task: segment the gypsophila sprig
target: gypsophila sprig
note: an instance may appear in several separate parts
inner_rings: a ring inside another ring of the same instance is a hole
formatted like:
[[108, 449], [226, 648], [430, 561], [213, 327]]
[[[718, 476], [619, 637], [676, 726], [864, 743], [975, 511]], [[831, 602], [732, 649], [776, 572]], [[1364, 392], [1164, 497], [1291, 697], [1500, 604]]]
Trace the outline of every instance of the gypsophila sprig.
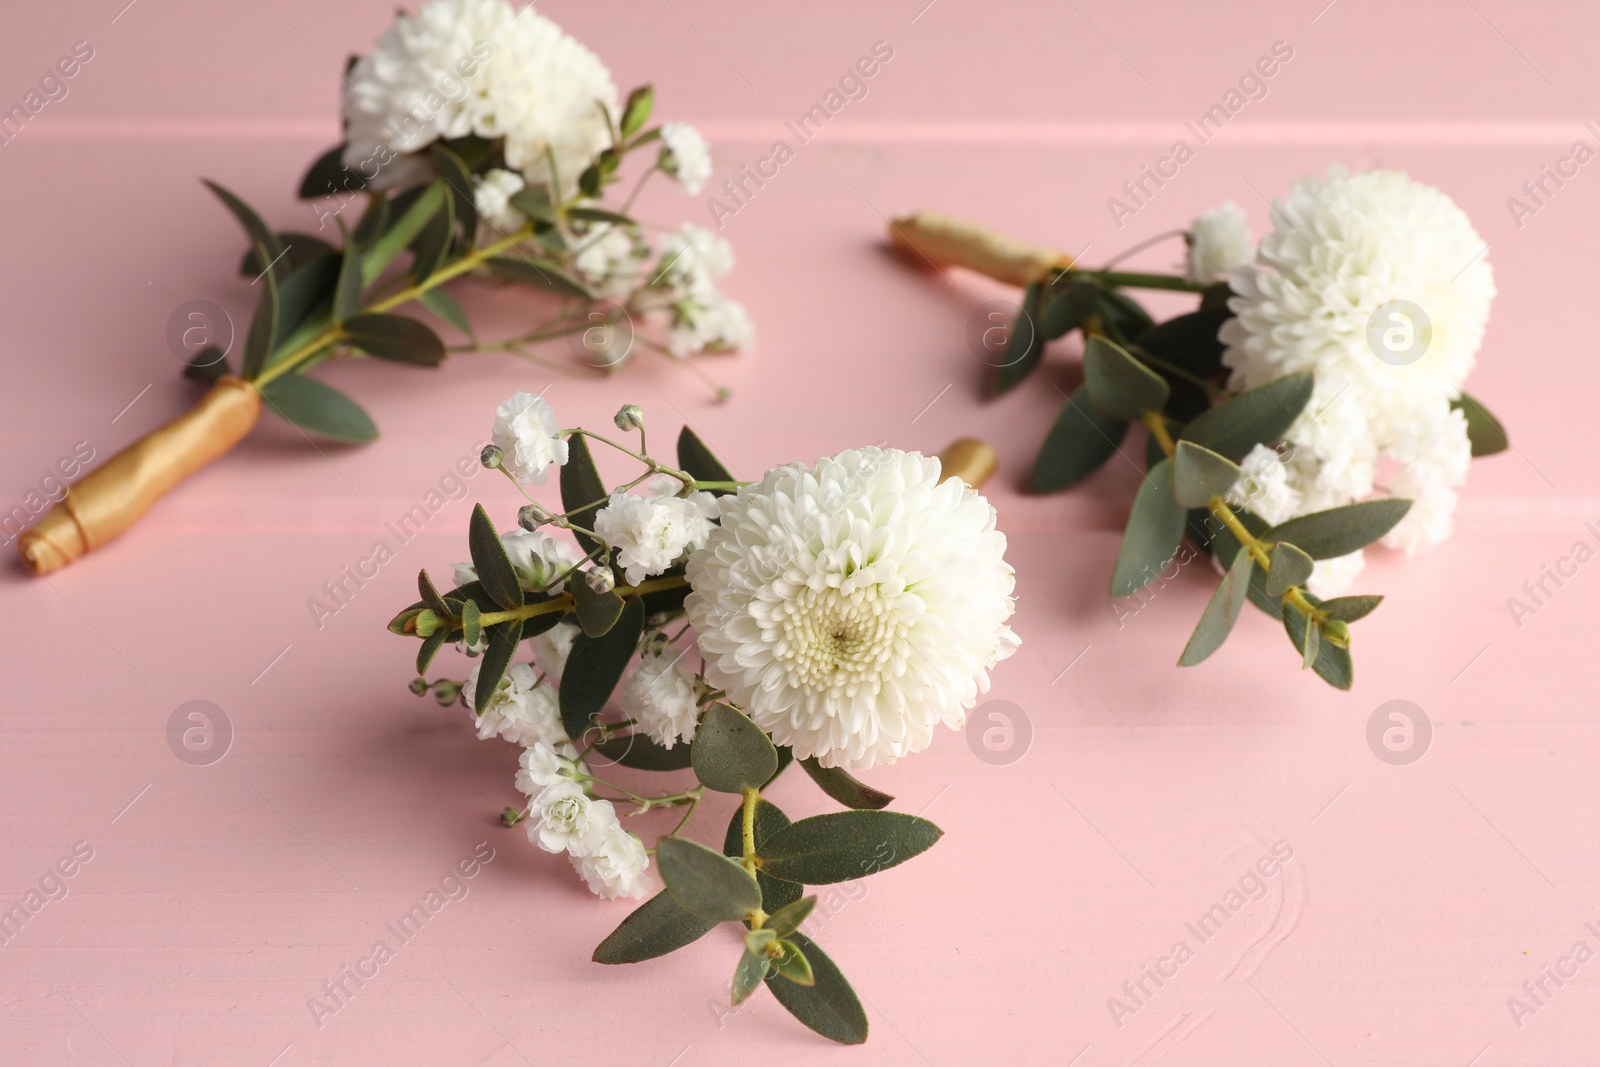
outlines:
[[[414, 680], [410, 690], [465, 706], [480, 739], [509, 741], [522, 749], [511, 783], [525, 802], [496, 808], [504, 826], [522, 825], [534, 847], [567, 856], [579, 878], [600, 898], [644, 898], [658, 875], [663, 885], [596, 948], [593, 959], [604, 964], [637, 963], [686, 947], [723, 921], [744, 924], [732, 995], [736, 1004], [764, 986], [803, 1024], [842, 1044], [865, 1041], [868, 1021], [857, 997], [833, 961], [799, 929], [815, 900], [804, 887], [860, 877], [910, 859], [935, 844], [942, 832], [926, 818], [883, 810], [894, 800], [850, 775], [926, 749], [940, 725], [960, 730], [967, 711], [989, 687], [989, 671], [1019, 646], [1010, 624], [1014, 578], [991, 505], [938, 459], [876, 446], [776, 468], [754, 483], [738, 481], [694, 433], [684, 427], [670, 465], [648, 452], [641, 408], [625, 404], [614, 423], [641, 436], [637, 448], [585, 428], [563, 428], [544, 399], [520, 392], [498, 407], [493, 428], [502, 471], [524, 497], [518, 528], [500, 534], [479, 504], [468, 527], [471, 561], [453, 564], [455, 587], [440, 593], [424, 570], [418, 577], [420, 599], [394, 618], [391, 632], [420, 639], [419, 676], [452, 641], [474, 663], [465, 680]], [[762, 793], [795, 759], [847, 811], [792, 820]], [[709, 792], [737, 798], [720, 852], [686, 830]], [[607, 448], [638, 468], [627, 481], [608, 486], [592, 456]], [[559, 470], [560, 506], [531, 499], [552, 469]], [[959, 468], [981, 450], [968, 439], [946, 453]], [[655, 773], [679, 777], [664, 788], [636, 783]], [[675, 826], [650, 816], [676, 810]]]
[[[277, 229], [226, 187], [206, 183], [246, 232], [243, 273], [257, 307], [236, 357], [200, 312], [180, 324], [186, 376], [210, 388], [175, 433], [165, 426], [74, 487], [74, 508], [58, 508], [18, 542], [29, 567], [46, 574], [121, 533], [174, 484], [240, 442], [266, 409], [312, 436], [356, 444], [377, 438], [378, 427], [354, 399], [306, 374], [326, 360], [365, 357], [417, 367], [436, 368], [453, 354], [508, 352], [568, 373], [609, 376], [644, 353], [664, 356], [702, 380], [720, 400], [730, 395], [692, 357], [746, 348], [754, 334], [748, 312], [718, 286], [734, 264], [731, 244], [701, 227], [642, 220], [633, 208], [650, 177], [659, 173], [690, 195], [700, 190], [713, 170], [709, 147], [698, 131], [681, 123], [650, 124], [655, 95], [646, 85], [621, 101], [605, 63], [548, 18], [508, 0], [430, 0], [413, 13], [401, 11], [368, 54], [355, 58], [345, 77], [342, 106], [346, 140], [314, 161], [298, 189], [315, 226]], [[483, 338], [458, 294], [490, 285], [525, 289], [530, 320], [507, 337]], [[540, 453], [536, 447], [502, 452], [527, 481], [556, 457]], [[525, 409], [506, 411], [496, 433], [530, 443]]]
[[[1372, 611], [1382, 597], [1344, 595], [1363, 567], [1365, 551], [1377, 542], [1413, 553], [1446, 538], [1470, 459], [1508, 448], [1502, 425], [1462, 388], [1482, 341], [1495, 288], [1486, 244], [1447, 194], [1392, 170], [1349, 172], [1335, 165], [1324, 178], [1304, 178], [1271, 210], [1272, 230], [1256, 247], [1243, 211], [1231, 203], [1206, 211], [1182, 232], [1187, 252], [1179, 274], [1086, 268], [1060, 252], [1018, 241], [959, 219], [924, 212], [893, 220], [889, 238], [925, 260], [968, 268], [1025, 289], [994, 392], [1012, 389], [1041, 364], [1047, 342], [1077, 331], [1084, 338], [1083, 383], [1070, 395], [1036, 459], [1028, 484], [1034, 492], [1057, 492], [1082, 480], [1119, 452], [1133, 422], [1146, 428], [1146, 466], [1111, 575], [1111, 597], [1137, 596], [1202, 553], [1223, 577], [1178, 663], [1201, 663], [1226, 640], [1246, 598], [1282, 623], [1301, 663], [1341, 690], [1353, 686], [1350, 624]], [[1158, 324], [1126, 291], [1141, 288], [1196, 293], [1200, 307]], [[1380, 486], [1380, 464], [1393, 470]]]

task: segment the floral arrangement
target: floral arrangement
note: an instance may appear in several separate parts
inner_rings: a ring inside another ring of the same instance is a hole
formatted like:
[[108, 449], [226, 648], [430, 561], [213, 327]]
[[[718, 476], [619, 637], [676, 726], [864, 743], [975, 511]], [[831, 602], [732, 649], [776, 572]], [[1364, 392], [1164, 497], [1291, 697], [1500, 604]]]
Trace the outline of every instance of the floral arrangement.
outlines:
[[[1014, 387], [1039, 366], [1048, 343], [1077, 329], [1084, 339], [1083, 378], [1044, 439], [1028, 487], [1043, 494], [1072, 486], [1118, 454], [1133, 422], [1148, 429], [1141, 479], [1109, 585], [1112, 597], [1133, 596], [1177, 564], [1207, 554], [1222, 577], [1178, 663], [1196, 665], [1224, 644], [1246, 599], [1282, 622], [1302, 664], [1341, 690], [1353, 685], [1350, 625], [1377, 608], [1381, 596], [1347, 594], [1374, 542], [1414, 554], [1449, 537], [1457, 495], [1471, 459], [1508, 448], [1504, 429], [1463, 387], [1483, 337], [1495, 289], [1486, 244], [1447, 194], [1392, 170], [1350, 173], [1335, 165], [1324, 178], [1306, 177], [1272, 208], [1273, 230], [1257, 245], [1242, 213], [1233, 203], [1205, 212], [1183, 233], [1187, 252], [1181, 275], [1114, 270], [1117, 263], [1172, 233], [1137, 246], [1098, 270], [1079, 266], [1068, 256], [941, 215], [919, 213], [890, 222], [890, 239], [933, 263], [966, 267], [1026, 289], [992, 380], [996, 395]], [[1126, 291], [1139, 288], [1199, 293], [1199, 308], [1159, 323]]]
[[[421, 640], [412, 692], [470, 708], [480, 739], [501, 738], [522, 748], [515, 786], [530, 799], [501, 815], [544, 851], [565, 854], [591, 890], [604, 899], [647, 895], [652, 861], [666, 886], [631, 913], [594, 951], [599, 964], [637, 963], [683, 948], [723, 921], [745, 925], [730, 994], [737, 1005], [763, 985], [805, 1025], [837, 1042], [866, 1040], [866, 1013], [835, 963], [800, 929], [816, 900], [804, 887], [848, 881], [905, 862], [935, 844], [942, 832], [925, 818], [884, 810], [894, 799], [853, 776], [927, 748], [940, 724], [957, 729], [988, 684], [988, 671], [1019, 644], [1009, 627], [1014, 579], [992, 506], [937, 459], [875, 446], [772, 469], [758, 482], [738, 482], [697, 436], [684, 427], [673, 467], [650, 454], [641, 409], [625, 405], [614, 419], [620, 431], [639, 434], [637, 448], [583, 428], [562, 429], [544, 399], [520, 392], [499, 406], [483, 463], [504, 472], [526, 496], [515, 529], [502, 535], [479, 504], [468, 527], [471, 561], [454, 565], [454, 587], [440, 593], [425, 570], [419, 576], [420, 599], [393, 618], [391, 631]], [[845, 811], [793, 820], [761, 793], [793, 760]], [[720, 852], [683, 834], [708, 790], [739, 797]], [[613, 449], [643, 468], [629, 481], [607, 488], [590, 452], [590, 442]], [[466, 679], [425, 678], [434, 657], [448, 643], [477, 661]], [[624, 821], [665, 808], [682, 808], [677, 824], [649, 846]], [[629, 774], [687, 771], [697, 784], [658, 790], [617, 782]], [[559, 467], [560, 511], [528, 494]]]
[[[299, 188], [317, 221], [318, 234], [273, 230], [251, 206], [218, 183], [206, 182], [244, 229], [249, 246], [240, 268], [259, 295], [236, 365], [221, 346], [205, 343], [207, 324], [183, 331], [187, 376], [210, 388], [194, 409], [139, 441], [72, 488], [66, 500], [19, 540], [19, 550], [32, 570], [46, 574], [120, 534], [171, 487], [242, 440], [265, 408], [310, 435], [342, 442], [366, 442], [379, 435], [373, 421], [352, 399], [306, 373], [328, 360], [366, 356], [412, 366], [437, 367], [450, 352], [509, 351], [543, 363], [531, 346], [564, 338], [582, 366], [609, 374], [645, 350], [678, 359], [724, 397], [728, 395], [686, 357], [741, 348], [752, 337], [749, 316], [715, 284], [734, 264], [729, 243], [694, 224], [656, 233], [630, 214], [645, 181], [660, 172], [692, 195], [700, 191], [712, 171], [708, 147], [697, 130], [677, 122], [651, 126], [653, 91], [645, 85], [620, 102], [609, 72], [598, 57], [530, 7], [514, 9], [509, 0], [432, 0], [413, 15], [401, 12], [370, 54], [351, 60], [343, 103], [346, 140], [314, 162]], [[546, 295], [540, 320], [509, 338], [483, 340], [446, 284], [465, 278], [522, 286]], [[628, 157], [649, 159], [619, 203], [607, 199]], [[431, 320], [453, 327], [465, 340], [447, 346]]]

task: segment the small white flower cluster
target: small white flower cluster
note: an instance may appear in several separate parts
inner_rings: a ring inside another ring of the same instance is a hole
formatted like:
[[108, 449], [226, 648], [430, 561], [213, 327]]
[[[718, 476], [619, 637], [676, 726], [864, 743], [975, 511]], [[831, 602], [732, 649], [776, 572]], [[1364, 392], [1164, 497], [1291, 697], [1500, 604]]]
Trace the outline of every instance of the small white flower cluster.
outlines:
[[699, 695], [694, 676], [681, 665], [688, 649], [673, 649], [664, 641], [652, 641], [648, 646], [642, 660], [623, 681], [618, 691], [618, 702], [623, 712], [654, 741], [669, 749], [679, 741], [692, 742], [696, 731], [700, 714]]
[[663, 573], [706, 539], [718, 514], [717, 499], [710, 493], [701, 491], [681, 497], [682, 483], [672, 475], [656, 474], [644, 483], [645, 494], [613, 493], [595, 518], [595, 532], [606, 542], [619, 550], [618, 559], [629, 585], [637, 585], [648, 577]]
[[1206, 211], [1193, 222], [1185, 238], [1188, 248], [1186, 260], [1186, 279], [1196, 284], [1206, 285], [1226, 277], [1253, 259], [1256, 251], [1254, 238], [1243, 210], [1231, 201]]
[[698, 195], [712, 174], [712, 164], [709, 147], [703, 136], [690, 125], [669, 121], [661, 126], [662, 149], [658, 164], [662, 170], [677, 181], [690, 196]]
[[[1303, 178], [1274, 209], [1275, 230], [1263, 239], [1257, 261], [1231, 274], [1233, 318], [1220, 331], [1233, 390], [1251, 389], [1300, 370], [1314, 373], [1312, 399], [1286, 435], [1294, 450], [1286, 466], [1287, 490], [1299, 495], [1295, 515], [1351, 503], [1374, 494], [1381, 462], [1396, 467], [1386, 492], [1414, 500], [1408, 515], [1384, 538], [1384, 544], [1414, 553], [1449, 536], [1458, 487], [1464, 482], [1471, 455], [1465, 416], [1453, 407], [1482, 341], [1495, 288], [1483, 241], [1461, 209], [1444, 193], [1395, 171], [1373, 170], [1352, 174], [1333, 166], [1325, 178]], [[1422, 351], [1405, 362], [1380, 357], [1372, 342], [1374, 317], [1399, 300], [1421, 309], [1428, 323], [1411, 323]], [[1343, 592], [1362, 566], [1359, 555], [1319, 562], [1310, 586], [1318, 596]]]
[[753, 335], [753, 325], [743, 306], [718, 290], [714, 283], [734, 267], [732, 244], [705, 228], [685, 223], [679, 232], [668, 234], [661, 240], [659, 262], [652, 283], [670, 295], [672, 315], [668, 330], [668, 348], [674, 356], [683, 357], [697, 352], [730, 350], [747, 347]]
[[519, 390], [498, 406], [491, 434], [491, 442], [502, 451], [502, 466], [519, 481], [528, 484], [543, 485], [550, 467], [564, 465], [568, 459], [569, 447], [565, 438], [558, 436], [559, 425], [551, 408], [542, 398]]
[[529, 839], [546, 852], [567, 854], [573, 866], [594, 894], [605, 899], [644, 897], [651, 887], [647, 876], [649, 857], [641, 840], [622, 826], [611, 801], [592, 797], [578, 779], [589, 773], [569, 742], [556, 747], [538, 741], [524, 750], [515, 784], [530, 797], [526, 827]]

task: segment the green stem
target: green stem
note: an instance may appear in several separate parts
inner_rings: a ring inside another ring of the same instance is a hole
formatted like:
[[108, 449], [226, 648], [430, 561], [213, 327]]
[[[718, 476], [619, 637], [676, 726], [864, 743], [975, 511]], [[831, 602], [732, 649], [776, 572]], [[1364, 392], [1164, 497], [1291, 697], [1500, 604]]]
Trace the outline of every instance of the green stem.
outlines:
[[[523, 620], [545, 614], [575, 610], [575, 601], [570, 593], [564, 593], [557, 597], [512, 609], [495, 612], [485, 612], [480, 615], [480, 624], [485, 627], [515, 620]], [[647, 580], [637, 585], [616, 587], [615, 592], [621, 597], [643, 596], [650, 593], [687, 585], [687, 579], [682, 576], [671, 576]], [[461, 619], [457, 617], [441, 618], [441, 625], [447, 625], [452, 629], [460, 628]]]
[[1208, 285], [1192, 282], [1181, 276], [1150, 273], [1101, 270], [1069, 270], [1065, 272], [1069, 280], [1077, 276], [1086, 277], [1107, 286], [1126, 287], [1202, 293], [1209, 289]]
[[748, 788], [743, 791], [742, 832], [742, 863], [746, 870], [754, 875], [756, 867], [755, 859], [756, 851], [754, 824], [760, 797], [760, 789]]

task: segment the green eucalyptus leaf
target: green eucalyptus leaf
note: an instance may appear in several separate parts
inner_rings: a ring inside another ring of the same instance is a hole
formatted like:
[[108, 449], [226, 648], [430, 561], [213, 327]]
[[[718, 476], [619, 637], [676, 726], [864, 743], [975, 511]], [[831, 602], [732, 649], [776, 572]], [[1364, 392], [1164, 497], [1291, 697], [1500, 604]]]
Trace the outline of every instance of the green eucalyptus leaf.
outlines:
[[419, 320], [400, 315], [384, 313], [363, 313], [347, 319], [341, 328], [344, 339], [354, 346], [373, 356], [392, 361], [424, 366], [436, 366], [443, 362], [446, 352], [443, 342], [431, 328]]
[[301, 374], [285, 374], [261, 388], [262, 399], [275, 414], [308, 433], [343, 442], [360, 443], [376, 439], [380, 435], [378, 429], [368, 414], [345, 394], [317, 380]]
[[764, 731], [740, 711], [725, 703], [714, 703], [704, 712], [692, 742], [691, 750], [693, 767], [700, 782], [714, 791], [732, 793], [762, 788], [777, 771], [778, 757], [774, 746]]
[[[252, 207], [219, 183], [203, 178], [203, 183], [219, 198], [244, 229], [252, 246], [262, 246], [257, 252], [259, 262], [274, 265], [285, 250], [282, 241], [276, 232], [272, 230]], [[271, 269], [274, 275], [280, 273], [281, 263]]]
[[[805, 891], [800, 884], [775, 878], [758, 870], [756, 877], [762, 896], [762, 909], [770, 914], [776, 914], [800, 899]], [[789, 827], [791, 822], [787, 815], [771, 802], [762, 797], [757, 803], [753, 826], [753, 836], [758, 851], [773, 835]], [[743, 858], [743, 811], [741, 805], [734, 810], [725, 833], [723, 853], [736, 861]]]
[[[294, 267], [278, 288], [277, 344], [278, 354], [288, 354], [287, 341], [313, 317], [313, 313], [328, 303], [336, 285], [342, 260], [338, 252], [317, 256]], [[269, 365], [275, 360], [269, 358]]]
[[454, 614], [441, 596], [425, 569], [418, 573], [418, 588], [423, 604], [432, 610], [437, 614], [446, 615]]
[[1154, 324], [1153, 319], [1139, 303], [1120, 290], [1107, 288], [1101, 290], [1098, 309], [1101, 321], [1113, 338], [1121, 342], [1133, 339], [1149, 330]]
[[389, 223], [394, 201], [389, 196], [372, 199], [351, 233], [357, 247], [368, 249]]
[[791, 940], [806, 957], [814, 975], [814, 985], [803, 986], [774, 975], [767, 979], [767, 987], [781, 1004], [804, 1025], [826, 1038], [842, 1044], [862, 1044], [868, 1039], [869, 1027], [865, 1011], [849, 983], [833, 961], [813, 940], [796, 932]]
[[741, 953], [732, 982], [731, 993], [731, 1001], [733, 1005], [740, 1005], [760, 986], [767, 975], [771, 962], [764, 954], [756, 955], [747, 950]]
[[1225, 347], [1217, 337], [1220, 328], [1232, 313], [1224, 306], [1184, 314], [1153, 326], [1137, 336], [1134, 342], [1140, 349], [1199, 377], [1210, 379], [1222, 371], [1221, 357]]
[[1467, 429], [1473, 457], [1487, 456], [1506, 450], [1509, 446], [1508, 436], [1502, 424], [1481, 402], [1463, 392], [1457, 400], [1453, 401], [1451, 406], [1462, 410], [1467, 420]]
[[785, 906], [769, 914], [764, 928], [770, 930], [779, 938], [785, 938], [797, 931], [813, 910], [818, 898], [812, 894]]
[[456, 236], [455, 214], [455, 195], [446, 196], [442, 208], [429, 219], [413, 243], [414, 257], [411, 273], [413, 283], [422, 284], [447, 261]]
[[1280, 439], [1303, 410], [1311, 395], [1314, 380], [1309, 372], [1297, 372], [1237, 395], [1204, 412], [1187, 425], [1181, 435], [1182, 439], [1201, 445], [1238, 463], [1257, 444], [1269, 445]]
[[[339, 250], [316, 235], [290, 231], [279, 231], [278, 236], [284, 247], [283, 253], [277, 264], [281, 281], [304, 265], [330, 255], [339, 255]], [[240, 274], [244, 277], [254, 279], [266, 269], [267, 263], [261, 259], [258, 246], [252, 244], [241, 259]]]
[[1209, 311], [1226, 307], [1233, 294], [1229, 281], [1221, 281], [1208, 286], [1202, 294], [1200, 310]]
[[479, 672], [474, 697], [473, 707], [478, 710], [486, 707], [499, 683], [511, 664], [518, 643], [521, 637], [521, 622], [513, 620], [488, 627], [484, 630], [488, 637], [487, 647], [480, 661]]
[[527, 185], [509, 198], [509, 205], [530, 219], [546, 223], [553, 223], [556, 219], [556, 209], [548, 186], [541, 184]]
[[760, 891], [754, 878], [739, 864], [718, 852], [699, 843], [676, 837], [663, 837], [657, 843], [657, 857], [661, 875], [676, 902], [687, 912], [700, 918], [715, 921], [741, 920], [761, 907]]
[[347, 144], [341, 143], [323, 154], [314, 162], [303, 177], [297, 196], [304, 200], [318, 199], [326, 196], [357, 192], [366, 188], [366, 181], [358, 172], [347, 169], [343, 163], [343, 155]]
[[620, 122], [620, 134], [622, 138], [627, 139], [640, 130], [648, 121], [653, 110], [654, 98], [652, 85], [645, 85], [633, 90], [629, 95], [623, 109]]
[[423, 639], [416, 660], [416, 673], [420, 676], [425, 673], [438, 650], [446, 642], [448, 635], [447, 630], [439, 629]]
[[386, 228], [377, 236], [362, 263], [362, 278], [363, 288], [372, 285], [400, 252], [411, 245], [433, 217], [444, 207], [448, 195], [442, 181], [436, 180], [427, 186], [396, 198], [390, 212], [400, 212], [390, 225], [385, 217]]
[[1095, 311], [1101, 296], [1100, 286], [1086, 279], [1067, 280], [1070, 276], [1062, 273], [1046, 290], [1038, 321], [1039, 329], [1046, 341], [1059, 338], [1081, 326], [1086, 318]]
[[1253, 557], [1248, 552], [1240, 552], [1235, 556], [1232, 564], [1208, 603], [1179, 660], [1179, 666], [1193, 666], [1205, 660], [1224, 644], [1236, 621], [1248, 594], [1254, 563]]
[[1299, 516], [1271, 528], [1262, 536], [1269, 541], [1289, 540], [1314, 560], [1334, 558], [1352, 553], [1380, 539], [1402, 519], [1411, 506], [1411, 500], [1390, 497], [1365, 501]]
[[348, 239], [341, 259], [333, 296], [332, 313], [332, 323], [340, 324], [359, 313], [363, 291], [361, 257], [352, 234]]
[[[585, 437], [580, 434], [572, 434], [568, 439], [569, 453], [567, 463], [560, 468], [560, 490], [563, 508], [572, 524], [587, 530], [593, 530], [595, 515], [608, 503], [609, 494], [599, 474]], [[602, 547], [599, 541], [581, 530], [574, 530], [574, 535], [585, 553], [591, 553]]]
[[589, 222], [602, 222], [617, 226], [629, 226], [636, 225], [637, 221], [629, 216], [620, 212], [592, 206], [575, 206], [567, 210], [568, 218]]
[[478, 226], [474, 187], [469, 168], [460, 156], [449, 147], [435, 143], [430, 149], [438, 175], [449, 190], [452, 209], [452, 231], [456, 220], [460, 221], [460, 227], [466, 242], [471, 243], [474, 239]]
[[580, 577], [567, 583], [575, 602], [574, 612], [583, 633], [592, 638], [597, 638], [608, 632], [621, 615], [625, 605], [623, 598], [614, 591], [596, 592]]
[[784, 951], [782, 955], [773, 960], [773, 967], [777, 975], [804, 987], [815, 986], [815, 977], [809, 963], [800, 948], [791, 940], [779, 940], [779, 946]]
[[1353, 622], [1365, 617], [1378, 607], [1384, 598], [1377, 595], [1354, 595], [1334, 598], [1326, 601], [1318, 606], [1332, 619], [1348, 622]]
[[635, 654], [643, 628], [644, 612], [639, 598], [630, 598], [614, 626], [603, 636], [594, 638], [580, 632], [575, 639], [559, 686], [559, 700], [564, 728], [570, 738], [576, 739], [582, 736], [598, 713], [603, 709]]
[[[1258, 566], [1252, 570], [1247, 596], [1259, 609], [1276, 619], [1281, 619], [1284, 607], [1278, 599], [1267, 595], [1265, 588], [1265, 575]], [[1213, 538], [1212, 544], [1216, 559], [1230, 566], [1236, 559], [1238, 554], [1243, 551], [1242, 546], [1231, 530], [1224, 526], [1212, 526]], [[1234, 512], [1236, 518], [1254, 536], [1259, 539], [1267, 532], [1268, 524], [1253, 513], [1242, 509]]]
[[1286, 631], [1293, 645], [1302, 657], [1303, 669], [1311, 668], [1317, 660], [1320, 650], [1320, 630], [1318, 626], [1310, 623], [1306, 616], [1297, 608], [1292, 606], [1285, 606], [1283, 613]]
[[470, 338], [475, 336], [470, 320], [457, 300], [443, 288], [435, 287], [421, 294], [417, 300], [442, 320], [454, 327]]
[[1296, 546], [1286, 541], [1280, 541], [1271, 548], [1268, 565], [1269, 569], [1265, 583], [1267, 595], [1275, 598], [1283, 596], [1291, 588], [1303, 585], [1313, 572], [1315, 564], [1312, 558]]
[[847, 771], [841, 768], [822, 767], [815, 756], [800, 761], [802, 767], [811, 779], [831, 798], [851, 809], [875, 810], [884, 808], [894, 801], [893, 796], [872, 788], [857, 780]]
[[[679, 433], [676, 450], [679, 468], [700, 481], [713, 482], [737, 480], [696, 433], [686, 424]], [[710, 491], [717, 495], [731, 494], [733, 490], [718, 489]]]
[[595, 745], [593, 750], [606, 760], [635, 769], [660, 772], [681, 770], [691, 766], [690, 745], [676, 744], [670, 748], [663, 747], [647, 736], [638, 732]]
[[475, 504], [469, 525], [469, 549], [478, 580], [502, 610], [512, 610], [524, 604], [523, 592], [501, 538], [481, 504]]
[[697, 940], [716, 926], [716, 922], [702, 919], [687, 912], [679, 905], [668, 890], [662, 890], [632, 912], [595, 950], [592, 958], [595, 963], [614, 965], [639, 962], [668, 954]]
[[1167, 566], [1182, 542], [1187, 514], [1173, 497], [1171, 461], [1163, 459], [1148, 472], [1136, 494], [1110, 583], [1110, 595], [1116, 598], [1131, 595], [1149, 583]]
[[505, 257], [496, 257], [488, 260], [485, 265], [491, 273], [517, 283], [544, 290], [560, 296], [587, 300], [593, 296], [582, 283], [564, 271], [559, 264], [552, 260], [535, 260]]
[[1212, 498], [1224, 496], [1240, 478], [1242, 471], [1233, 461], [1191, 441], [1181, 440], [1177, 442], [1172, 464], [1172, 474], [1174, 497], [1178, 504], [1186, 509], [1206, 506]]
[[277, 340], [278, 306], [278, 284], [276, 271], [267, 271], [255, 282], [260, 288], [257, 306], [246, 337], [241, 373], [246, 380], [253, 381], [259, 376], [274, 348]]
[[1045, 439], [1030, 474], [1028, 488], [1035, 493], [1052, 492], [1077, 483], [1098, 468], [1116, 452], [1127, 431], [1128, 422], [1103, 418], [1089, 402], [1086, 387], [1081, 384], [1070, 396]]
[[1000, 395], [1017, 385], [1033, 371], [1042, 357], [1045, 346], [1045, 337], [1040, 325], [1043, 285], [1037, 281], [1027, 286], [1007, 338], [1007, 344], [993, 377], [991, 395]]
[[1087, 344], [1084, 359], [1084, 384], [1090, 404], [1105, 418], [1127, 421], [1139, 420], [1147, 412], [1160, 412], [1167, 401], [1170, 390], [1165, 380], [1142, 364], [1120, 346], [1100, 336], [1092, 336]]
[[808, 885], [830, 884], [854, 879], [900, 864], [931, 847], [942, 835], [942, 831], [928, 820], [901, 812], [853, 810], [805, 818], [776, 834], [758, 849], [758, 869], [775, 877]]

